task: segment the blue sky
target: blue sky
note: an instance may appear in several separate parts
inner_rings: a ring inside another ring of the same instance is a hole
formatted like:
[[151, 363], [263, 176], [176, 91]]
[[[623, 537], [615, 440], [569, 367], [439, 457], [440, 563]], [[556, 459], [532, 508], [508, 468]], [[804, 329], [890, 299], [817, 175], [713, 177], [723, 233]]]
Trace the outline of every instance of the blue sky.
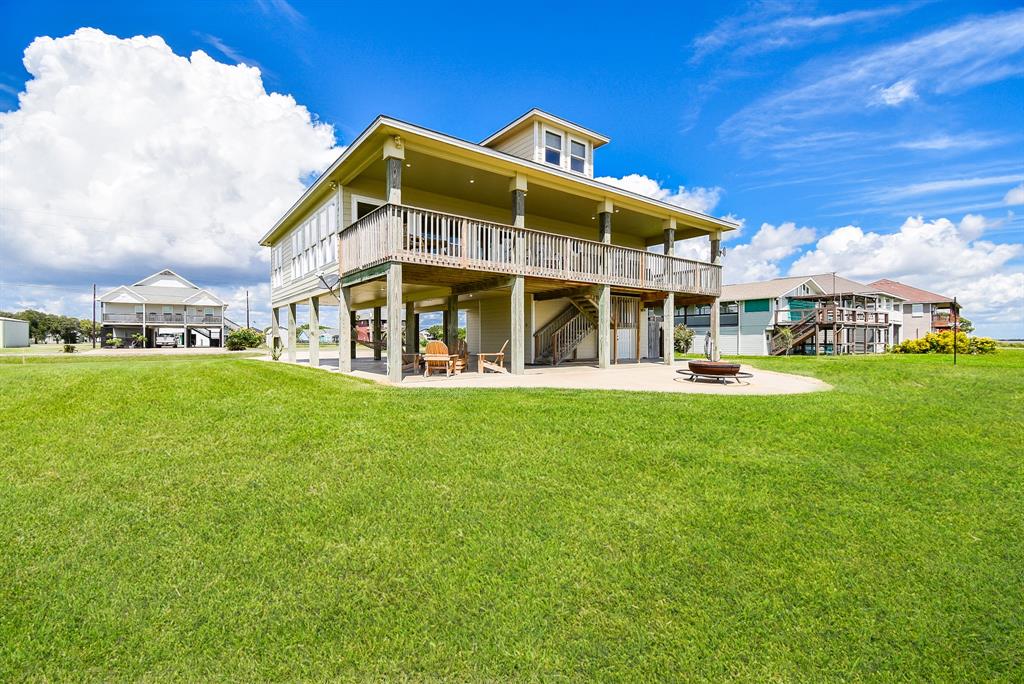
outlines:
[[[597, 175], [618, 178], [641, 174], [681, 202], [700, 200], [710, 213], [741, 218], [745, 226], [727, 248], [727, 277], [733, 281], [834, 268], [853, 278], [895, 277], [966, 299], [983, 333], [1024, 336], [1024, 196], [1024, 11], [1016, 2], [820, 3], [693, 3], [640, 8], [623, 3], [483, 8], [451, 5], [444, 9], [391, 5], [386, 17], [377, 5], [264, 1], [224, 3], [4, 3], [0, 25], [0, 111], [16, 112], [30, 74], [22, 62], [25, 50], [39, 35], [60, 38], [88, 26], [115, 37], [160, 36], [175, 54], [185, 57], [200, 49], [218, 62], [258, 66], [266, 91], [289, 95], [318, 121], [332, 126], [337, 145], [345, 145], [380, 112], [476, 141], [534, 105], [609, 135], [613, 141], [596, 154]], [[11, 255], [0, 264], [0, 309], [34, 301], [17, 282], [53, 287], [46, 303], [71, 309], [77, 300], [64, 296], [98, 277], [78, 264], [49, 273]], [[223, 289], [258, 288], [265, 267], [221, 268], [196, 261], [180, 267]], [[53, 215], [78, 213], [117, 230], [130, 230], [110, 213], [83, 208], [81, 194], [71, 203], [53, 205]], [[130, 259], [101, 273], [101, 283], [116, 284], [147, 259]], [[32, 228], [17, 209], [4, 206], [5, 235]], [[8, 197], [17, 196], [19, 177], [13, 163], [4, 178]], [[16, 119], [6, 119], [7, 135], [17, 137]], [[254, 241], [267, 226], [251, 226]]]

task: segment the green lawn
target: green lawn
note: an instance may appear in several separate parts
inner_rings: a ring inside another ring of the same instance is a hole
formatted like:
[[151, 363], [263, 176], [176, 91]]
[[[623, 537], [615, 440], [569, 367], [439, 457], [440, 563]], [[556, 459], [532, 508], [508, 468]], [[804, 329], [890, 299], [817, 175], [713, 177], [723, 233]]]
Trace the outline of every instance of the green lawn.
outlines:
[[832, 392], [777, 398], [553, 391], [405, 390], [383, 387], [303, 368], [227, 357], [182, 357], [0, 359], [0, 680], [592, 680], [1022, 680], [1024, 661], [1024, 352], [1007, 350], [988, 358], [908, 357], [757, 359], [758, 366], [814, 375], [836, 386]]

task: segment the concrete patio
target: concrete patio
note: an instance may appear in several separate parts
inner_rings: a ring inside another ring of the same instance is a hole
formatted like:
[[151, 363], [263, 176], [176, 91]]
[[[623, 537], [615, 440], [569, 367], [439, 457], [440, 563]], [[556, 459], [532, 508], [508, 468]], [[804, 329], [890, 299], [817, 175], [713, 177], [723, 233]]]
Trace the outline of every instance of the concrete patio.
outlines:
[[[687, 368], [684, 360], [669, 368], [661, 362], [623, 363], [601, 371], [595, 364], [569, 363], [558, 366], [527, 366], [525, 374], [519, 376], [489, 372], [485, 374], [476, 373], [476, 359], [472, 357], [469, 367], [473, 371], [447, 377], [442, 373], [424, 377], [422, 373], [405, 372], [400, 387], [441, 389], [450, 388], [548, 388], [742, 395], [778, 395], [806, 393], [831, 389], [830, 385], [813, 378], [758, 369], [743, 365], [742, 370], [752, 374], [751, 378], [726, 384], [704, 381], [693, 382], [676, 372]], [[368, 354], [353, 359], [351, 376], [388, 384], [385, 361], [376, 361]], [[338, 373], [337, 354], [322, 351], [319, 369]], [[299, 365], [309, 365], [308, 352], [300, 350], [295, 361]], [[268, 355], [258, 360], [272, 361]]]

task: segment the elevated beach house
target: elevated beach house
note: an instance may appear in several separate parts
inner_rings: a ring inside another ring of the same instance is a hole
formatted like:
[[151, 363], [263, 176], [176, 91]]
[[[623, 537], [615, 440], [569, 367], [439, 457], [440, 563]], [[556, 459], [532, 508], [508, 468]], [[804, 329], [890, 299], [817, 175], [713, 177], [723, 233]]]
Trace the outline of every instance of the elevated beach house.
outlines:
[[186, 347], [222, 347], [226, 330], [238, 327], [223, 316], [227, 304], [213, 293], [196, 285], [169, 269], [164, 269], [130, 285], [120, 286], [102, 294], [98, 299], [101, 305], [101, 339], [116, 338], [127, 344], [133, 343], [135, 335], [141, 335], [146, 348], [159, 344]]
[[[898, 344], [904, 335], [904, 299], [900, 294], [828, 273], [788, 277], [724, 286], [719, 304], [721, 353], [731, 355], [832, 354], [865, 354], [885, 352], [888, 345]], [[711, 329], [711, 304], [690, 304], [677, 309], [675, 321], [694, 329], [698, 340]]]
[[900, 299], [902, 303], [904, 339], [917, 339], [931, 332], [940, 332], [953, 328], [959, 312], [952, 298], [890, 279], [879, 279], [870, 284], [871, 288]]
[[[672, 363], [671, 326], [651, 330], [646, 311], [674, 310], [678, 304], [713, 305], [721, 293], [720, 235], [736, 224], [624, 190], [594, 179], [595, 156], [608, 137], [534, 108], [477, 144], [382, 115], [372, 122], [260, 240], [271, 252], [271, 290], [274, 330], [296, 328], [297, 306], [308, 307], [311, 325], [318, 325], [321, 305], [339, 306], [340, 369], [351, 370], [351, 315], [357, 310], [385, 308], [393, 333], [386, 337], [387, 375], [392, 382], [401, 380], [403, 352], [419, 351], [417, 316], [423, 312], [443, 311], [449, 340], [454, 340], [459, 311], [464, 309], [469, 354], [498, 352], [507, 342], [506, 364], [512, 373], [523, 373], [526, 365], [588, 359], [601, 366], [644, 358], [663, 346], [665, 363]], [[673, 257], [675, 241], [699, 237], [708, 239], [707, 261]], [[310, 350], [311, 363], [319, 364], [319, 346], [313, 339]], [[294, 335], [288, 336], [287, 358], [295, 359]], [[651, 345], [659, 335], [664, 344]]]

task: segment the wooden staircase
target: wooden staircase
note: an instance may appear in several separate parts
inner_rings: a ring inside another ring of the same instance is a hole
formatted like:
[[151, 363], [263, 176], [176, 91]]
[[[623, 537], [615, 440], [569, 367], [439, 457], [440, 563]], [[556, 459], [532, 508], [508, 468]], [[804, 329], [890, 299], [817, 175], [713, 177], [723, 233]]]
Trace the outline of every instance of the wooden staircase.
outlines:
[[571, 356], [584, 339], [597, 329], [598, 309], [595, 297], [587, 292], [568, 296], [570, 304], [554, 318], [534, 334], [535, 352], [536, 363], [549, 363], [557, 365]]
[[[786, 354], [792, 347], [796, 346], [816, 334], [818, 327], [818, 309], [809, 309], [799, 320], [786, 325], [776, 325], [775, 330], [770, 342], [770, 355], [775, 356]], [[792, 333], [792, 341], [788, 346], [783, 343], [781, 331], [782, 328], [788, 328]]]

